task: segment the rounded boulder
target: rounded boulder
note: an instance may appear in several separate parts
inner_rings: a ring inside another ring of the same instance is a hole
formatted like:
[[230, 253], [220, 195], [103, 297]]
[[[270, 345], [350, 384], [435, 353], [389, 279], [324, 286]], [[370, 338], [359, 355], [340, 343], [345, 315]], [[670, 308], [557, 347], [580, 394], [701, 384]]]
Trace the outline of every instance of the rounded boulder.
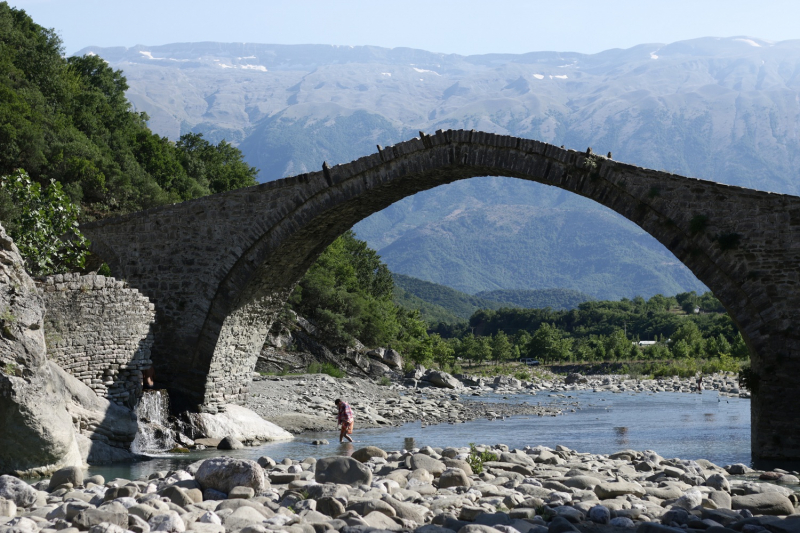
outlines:
[[377, 447], [373, 446], [367, 446], [357, 450], [352, 453], [351, 457], [357, 460], [362, 463], [366, 463], [373, 457], [379, 457], [384, 459], [389, 455], [385, 451]]
[[335, 483], [355, 486], [363, 484], [369, 485], [372, 481], [372, 473], [370, 469], [357, 460], [350, 457], [327, 457], [319, 460], [316, 465], [315, 472], [315, 481], [319, 483]]
[[78, 487], [83, 485], [84, 481], [83, 470], [75, 465], [57, 470], [52, 476], [49, 483], [48, 491], [52, 491], [59, 486], [66, 483], [71, 483], [73, 487]]
[[212, 489], [227, 494], [235, 487], [239, 486], [252, 488], [257, 495], [263, 492], [268, 486], [264, 471], [260, 465], [254, 461], [227, 457], [217, 457], [203, 461], [198, 469], [195, 478], [203, 489]]
[[794, 507], [790, 499], [782, 494], [775, 492], [765, 492], [758, 494], [752, 494], [740, 496], [736, 496], [732, 498], [732, 509], [737, 510], [745, 509], [750, 511], [754, 514], [773, 515], [789, 515], [794, 513]]
[[458, 468], [447, 468], [441, 475], [439, 479], [439, 488], [462, 487], [469, 487], [471, 483], [470, 479], [462, 469]]

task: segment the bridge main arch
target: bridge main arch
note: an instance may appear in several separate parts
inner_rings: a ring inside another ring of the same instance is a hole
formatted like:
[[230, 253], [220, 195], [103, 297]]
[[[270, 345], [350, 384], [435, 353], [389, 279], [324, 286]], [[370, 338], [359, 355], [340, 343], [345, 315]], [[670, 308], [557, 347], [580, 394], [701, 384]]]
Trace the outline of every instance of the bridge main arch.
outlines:
[[81, 226], [96, 248], [110, 254], [112, 272], [151, 298], [157, 308], [153, 354], [159, 381], [193, 406], [213, 411], [229, 403], [245, 403], [252, 370], [269, 328], [295, 284], [326, 247], [358, 221], [412, 194], [458, 180], [487, 175], [514, 177], [561, 188], [599, 202], [640, 226], [664, 245], [713, 291], [729, 312], [749, 346], [757, 390], [752, 401], [752, 445], [754, 459], [800, 459], [797, 380], [800, 376], [800, 198], [752, 190], [627, 165], [595, 154], [567, 150], [537, 141], [473, 131], [449, 130], [407, 141], [349, 163], [308, 174]]

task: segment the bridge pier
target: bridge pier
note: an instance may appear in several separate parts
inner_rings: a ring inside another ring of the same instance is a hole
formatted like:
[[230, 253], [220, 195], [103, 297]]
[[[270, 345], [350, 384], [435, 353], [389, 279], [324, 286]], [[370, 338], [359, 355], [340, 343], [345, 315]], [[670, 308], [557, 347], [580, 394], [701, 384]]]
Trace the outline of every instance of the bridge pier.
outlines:
[[752, 382], [751, 399], [751, 450], [754, 463], [766, 465], [800, 465], [800, 381], [800, 343], [795, 339], [783, 339], [775, 351], [761, 352], [756, 352], [751, 355], [751, 371], [748, 376]]

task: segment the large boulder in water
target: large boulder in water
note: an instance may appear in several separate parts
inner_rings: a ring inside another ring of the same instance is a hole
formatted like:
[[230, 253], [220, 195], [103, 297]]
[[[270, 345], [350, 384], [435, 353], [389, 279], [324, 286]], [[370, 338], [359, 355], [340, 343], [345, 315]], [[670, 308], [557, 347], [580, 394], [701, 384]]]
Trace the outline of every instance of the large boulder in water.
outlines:
[[25, 271], [22, 258], [12, 240], [0, 225], [0, 451], [0, 474], [7, 473], [37, 475], [45, 475], [67, 466], [83, 466], [71, 418], [66, 409], [63, 391], [54, 380], [47, 358], [43, 326], [44, 304], [33, 281]]

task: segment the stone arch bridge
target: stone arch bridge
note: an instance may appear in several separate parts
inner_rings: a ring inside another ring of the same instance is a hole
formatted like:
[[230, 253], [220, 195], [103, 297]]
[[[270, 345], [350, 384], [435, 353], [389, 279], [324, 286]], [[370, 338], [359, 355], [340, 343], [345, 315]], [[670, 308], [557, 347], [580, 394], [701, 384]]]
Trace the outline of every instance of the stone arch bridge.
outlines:
[[452, 130], [414, 138], [346, 164], [247, 188], [83, 225], [94, 251], [108, 263], [113, 273], [149, 297], [156, 307], [153, 353], [159, 383], [193, 407], [213, 412], [226, 403], [245, 403], [251, 373], [271, 323], [299, 278], [333, 240], [360, 220], [409, 195], [458, 180], [487, 175], [513, 177], [558, 187], [591, 199], [628, 218], [662, 243], [716, 294], [739, 327], [751, 351], [755, 393], [752, 402], [752, 446], [754, 459], [800, 459], [800, 240], [800, 197], [751, 190], [632, 166], [594, 154], [567, 150], [538, 141], [474, 131]]

